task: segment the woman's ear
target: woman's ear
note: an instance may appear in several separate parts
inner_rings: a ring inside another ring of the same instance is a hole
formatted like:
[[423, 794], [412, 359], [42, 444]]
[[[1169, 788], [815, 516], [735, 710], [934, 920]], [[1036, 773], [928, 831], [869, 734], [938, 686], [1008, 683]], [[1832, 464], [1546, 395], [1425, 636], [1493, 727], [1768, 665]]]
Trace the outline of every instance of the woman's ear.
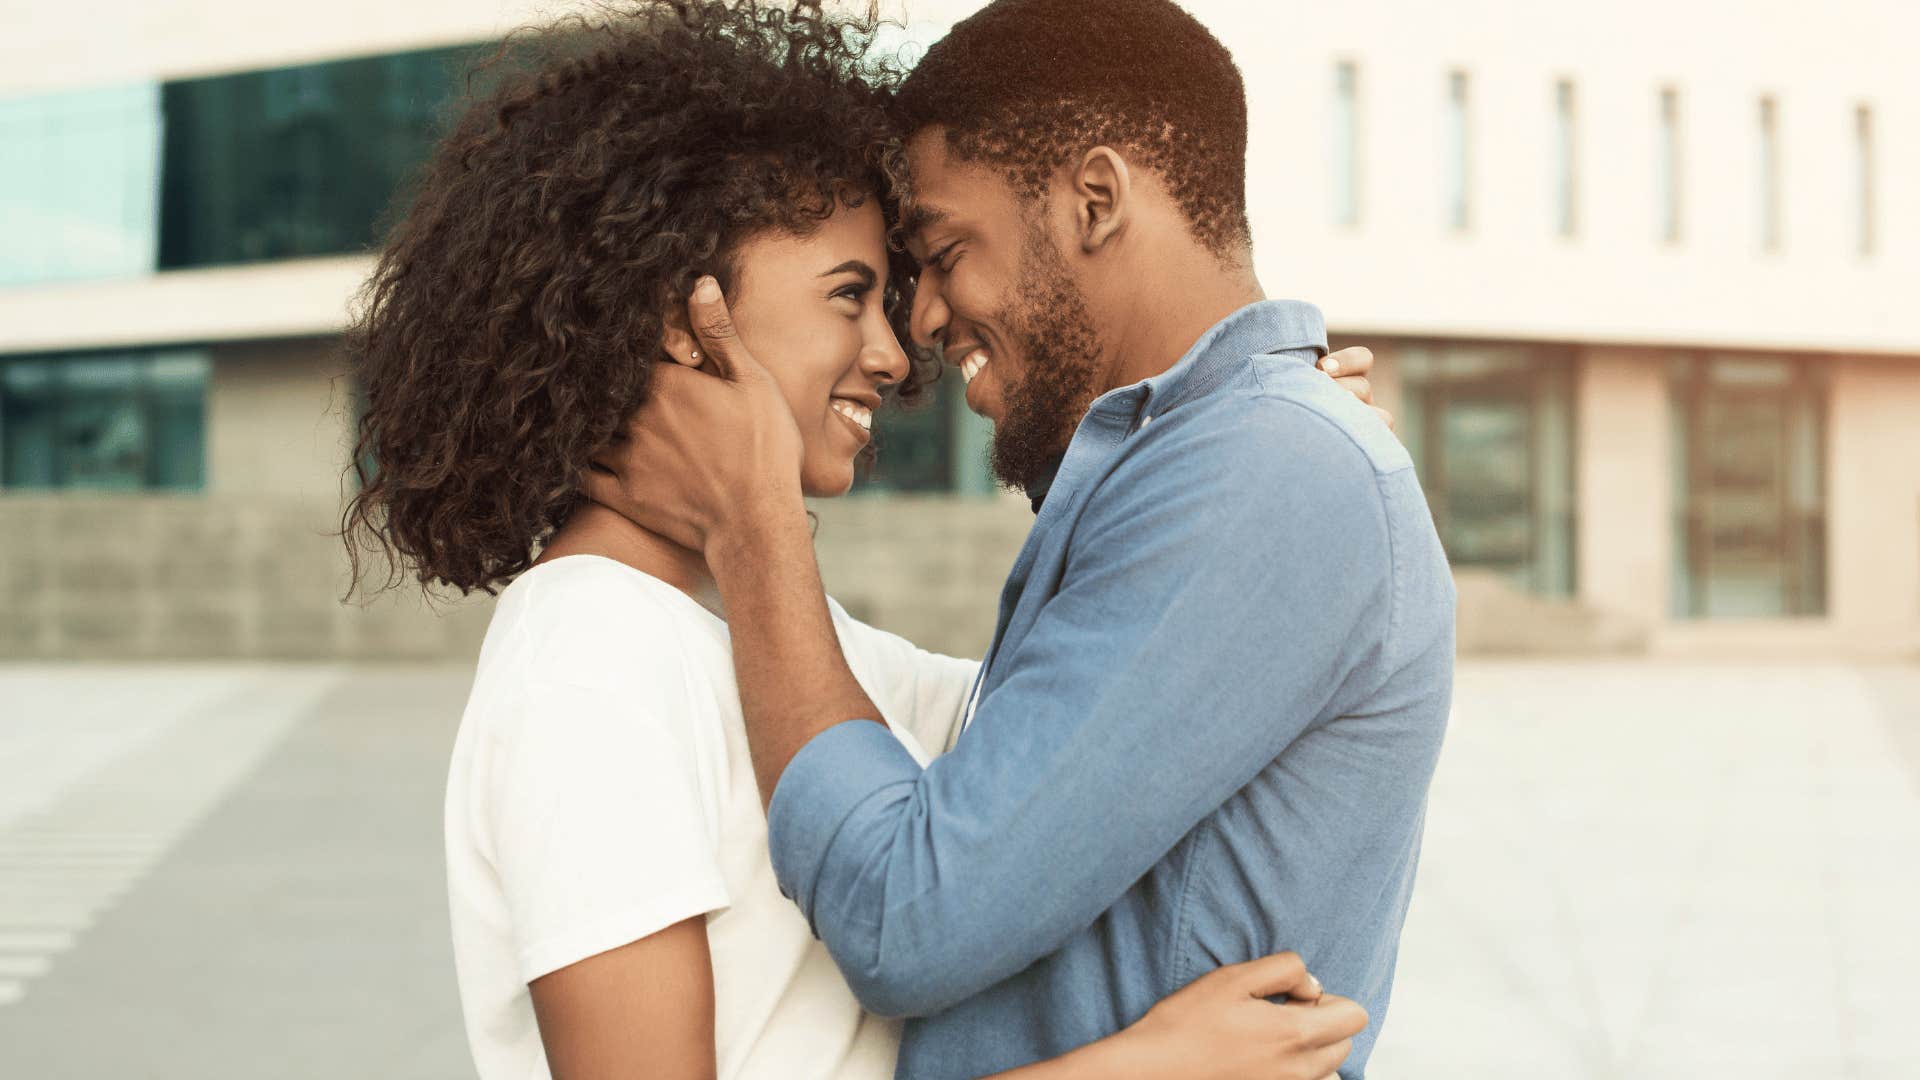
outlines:
[[696, 341], [690, 330], [684, 310], [669, 315], [662, 333], [661, 348], [672, 360], [684, 366], [697, 368], [705, 361]]

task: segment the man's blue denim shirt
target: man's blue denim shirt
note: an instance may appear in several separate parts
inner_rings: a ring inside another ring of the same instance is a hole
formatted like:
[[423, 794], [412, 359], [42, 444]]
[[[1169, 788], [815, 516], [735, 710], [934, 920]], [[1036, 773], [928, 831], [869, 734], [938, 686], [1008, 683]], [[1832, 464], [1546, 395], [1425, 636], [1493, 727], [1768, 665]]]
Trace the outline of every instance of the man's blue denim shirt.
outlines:
[[813, 739], [789, 765], [770, 804], [770, 849], [781, 888], [798, 902], [863, 1003], [876, 1013], [907, 1017], [899, 1077], [975, 1077], [1054, 1056], [1122, 1029], [1166, 995], [1216, 967], [1291, 948], [1332, 991], [1359, 1000], [1372, 1017], [1341, 1074], [1360, 1078], [1383, 1021], [1421, 840], [1426, 797], [1448, 714], [1454, 655], [1454, 584], [1406, 450], [1375, 416], [1313, 366], [1326, 349], [1321, 313], [1307, 304], [1254, 303], [1215, 326], [1167, 373], [1102, 395], [1081, 423], [1002, 595], [995, 643], [981, 676], [976, 714], [954, 749], [923, 771], [888, 732], [868, 721], [843, 722]]

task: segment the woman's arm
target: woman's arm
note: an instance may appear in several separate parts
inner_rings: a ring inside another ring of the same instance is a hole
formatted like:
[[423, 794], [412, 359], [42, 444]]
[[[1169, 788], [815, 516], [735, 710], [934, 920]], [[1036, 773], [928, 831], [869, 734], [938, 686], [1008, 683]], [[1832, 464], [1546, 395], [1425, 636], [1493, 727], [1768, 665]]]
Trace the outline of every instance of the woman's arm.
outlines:
[[[1321, 1080], [1332, 1077], [1369, 1018], [1356, 1003], [1323, 993], [1298, 956], [1286, 953], [1217, 969], [1163, 1000], [1132, 1026], [1112, 1036], [1053, 1059], [995, 1075], [994, 1080], [1130, 1080], [1179, 1076], [1186, 1080]], [[713, 986], [704, 917], [696, 917], [536, 979], [529, 986], [552, 1077], [556, 1080], [621, 1080], [638, 1075], [675, 1080], [709, 1080], [716, 1075]], [[1290, 998], [1284, 1005], [1267, 1000], [1284, 995]]]
[[717, 1075], [712, 974], [704, 916], [684, 920], [639, 940], [586, 959], [536, 979], [528, 985], [552, 1076], [557, 1080], [623, 1080], [640, 1075], [668, 1080], [710, 1080]]

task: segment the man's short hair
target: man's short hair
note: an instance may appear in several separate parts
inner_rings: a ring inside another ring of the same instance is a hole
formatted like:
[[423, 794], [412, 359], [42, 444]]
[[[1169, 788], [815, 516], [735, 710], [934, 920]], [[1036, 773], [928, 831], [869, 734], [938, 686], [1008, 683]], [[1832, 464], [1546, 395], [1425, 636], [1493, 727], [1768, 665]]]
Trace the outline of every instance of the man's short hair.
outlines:
[[1041, 194], [1056, 171], [1096, 145], [1111, 145], [1158, 174], [1203, 244], [1221, 256], [1252, 241], [1245, 208], [1247, 113], [1243, 80], [1228, 51], [1204, 26], [1170, 0], [995, 0], [934, 44], [907, 79], [896, 102], [903, 131], [945, 127], [949, 152], [961, 159], [1002, 167], [1025, 196]]

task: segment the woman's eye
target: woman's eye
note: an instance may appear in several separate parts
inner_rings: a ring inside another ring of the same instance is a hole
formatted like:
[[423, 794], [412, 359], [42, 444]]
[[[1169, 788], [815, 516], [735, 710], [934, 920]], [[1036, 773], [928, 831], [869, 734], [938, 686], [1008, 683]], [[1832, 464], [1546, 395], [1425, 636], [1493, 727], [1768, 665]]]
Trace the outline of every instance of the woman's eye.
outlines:
[[859, 283], [853, 283], [842, 287], [831, 294], [833, 298], [843, 298], [851, 300], [857, 303], [863, 303], [866, 296], [871, 291], [869, 286]]

